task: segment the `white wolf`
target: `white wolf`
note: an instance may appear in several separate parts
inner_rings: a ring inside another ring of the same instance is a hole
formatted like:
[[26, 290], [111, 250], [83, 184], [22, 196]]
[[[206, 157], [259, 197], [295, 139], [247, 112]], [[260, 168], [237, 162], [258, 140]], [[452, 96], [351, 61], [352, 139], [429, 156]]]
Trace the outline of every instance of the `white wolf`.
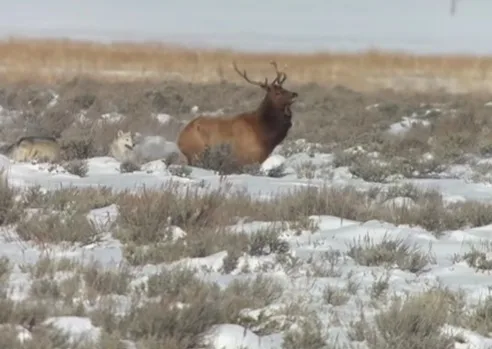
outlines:
[[130, 161], [140, 165], [151, 161], [163, 159], [168, 164], [174, 164], [187, 165], [187, 160], [186, 159], [179, 149], [176, 143], [168, 141], [164, 138], [160, 136], [143, 136], [138, 133], [136, 133], [133, 137], [131, 132], [124, 132], [120, 129], [110, 147], [110, 156], [121, 162]]
[[121, 162], [125, 162], [130, 161], [135, 162], [134, 146], [134, 142], [131, 131], [127, 132], [123, 132], [122, 130], [118, 130], [117, 136], [113, 141], [110, 146], [109, 153], [112, 157]]

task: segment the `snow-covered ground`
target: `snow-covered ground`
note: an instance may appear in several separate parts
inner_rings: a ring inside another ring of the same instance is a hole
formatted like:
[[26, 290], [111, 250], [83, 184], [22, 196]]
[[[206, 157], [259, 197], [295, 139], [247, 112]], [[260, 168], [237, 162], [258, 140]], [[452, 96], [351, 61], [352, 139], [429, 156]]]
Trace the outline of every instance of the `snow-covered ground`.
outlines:
[[[224, 286], [245, 276], [245, 264], [249, 275], [261, 274], [273, 276], [281, 281], [285, 288], [279, 304], [262, 309], [244, 310], [252, 319], [265, 316], [275, 318], [275, 307], [281, 306], [281, 302], [298, 298], [303, 299], [304, 309], [318, 312], [323, 333], [331, 341], [337, 340], [339, 345], [355, 344], [349, 334], [352, 324], [360, 319], [360, 306], [366, 307], [366, 316], [370, 319], [377, 311], [371, 308], [372, 297], [370, 293], [377, 281], [386, 280], [388, 294], [401, 296], [438, 287], [464, 292], [467, 306], [476, 306], [489, 295], [491, 283], [490, 275], [477, 270], [458, 257], [475, 248], [484, 248], [487, 256], [491, 253], [485, 246], [492, 241], [492, 225], [443, 232], [440, 237], [420, 227], [400, 226], [374, 220], [363, 222], [345, 220], [332, 216], [311, 216], [314, 229], [297, 232], [286, 227], [280, 236], [289, 243], [291, 256], [298, 262], [289, 271], [270, 256], [242, 256], [235, 271], [227, 274], [223, 273], [225, 251], [201, 258], [187, 258], [181, 262], [199, 268], [196, 274]], [[120, 163], [109, 157], [88, 158], [88, 171], [85, 177], [70, 174], [63, 168], [46, 164], [14, 163], [1, 156], [0, 163], [12, 185], [19, 188], [38, 186], [51, 190], [72, 186], [80, 187], [105, 186], [120, 190], [158, 189], [171, 181], [183, 186], [203, 186], [208, 184], [213, 189], [223, 185], [221, 177], [211, 171], [193, 167], [188, 176], [176, 176], [159, 160], [144, 165], [141, 170], [130, 173], [120, 173]], [[376, 185], [354, 177], [346, 167], [333, 167], [333, 154], [311, 153], [297, 153], [286, 157], [280, 156], [280, 146], [263, 165], [261, 175], [229, 175], [226, 180], [238, 189], [243, 189], [260, 198], [268, 198], [282, 191], [301, 187], [326, 185], [336, 187], [352, 185], [363, 191]], [[21, 266], [36, 263], [49, 250], [52, 257], [95, 261], [107, 266], [125, 263], [122, 244], [112, 236], [109, 221], [113, 221], [118, 214], [118, 207], [113, 204], [92, 211], [89, 215], [94, 222], [107, 224], [103, 230], [108, 230], [100, 240], [85, 246], [42, 246], [16, 239], [16, 233], [10, 229], [3, 229], [0, 247], [0, 256], [7, 257], [16, 267], [10, 276], [11, 299], [21, 300], [28, 296], [26, 289], [30, 282]], [[347, 254], [353, 241], [367, 241], [368, 236], [374, 245], [388, 240], [399, 240], [432, 256], [418, 272], [405, 269], [402, 265], [370, 266], [361, 265]], [[396, 179], [390, 183], [376, 184], [384, 187], [410, 183], [423, 189], [434, 188], [441, 192], [445, 202], [472, 200], [492, 202], [492, 186], [484, 182], [471, 181], [472, 169], [463, 165], [453, 167], [439, 179]], [[255, 334], [254, 327], [248, 329], [236, 324], [214, 325], [204, 338], [216, 348], [280, 348], [283, 342], [282, 331], [266, 335]], [[86, 317], [66, 316], [45, 319], [44, 324], [56, 327], [78, 338], [98, 338], [101, 330]], [[448, 326], [442, 329], [459, 335], [464, 343], [456, 344], [462, 348], [486, 348], [492, 346], [492, 340], [465, 329]], [[133, 269], [132, 284], [136, 286], [166, 266], [148, 264], [143, 267]], [[337, 257], [332, 262], [338, 270], [330, 276], [314, 274], [315, 263], [327, 263], [326, 254]], [[326, 289], [330, 288], [336, 291], [352, 289], [341, 304], [326, 304]], [[413, 115], [390, 127], [388, 132], [401, 135], [418, 118]], [[239, 223], [234, 229], [244, 232], [253, 233], [269, 224], [263, 222]], [[310, 162], [314, 171], [308, 180], [297, 169], [306, 162]], [[29, 340], [31, 333], [21, 326], [17, 331], [19, 340]], [[267, 176], [278, 166], [283, 166], [283, 176]]]

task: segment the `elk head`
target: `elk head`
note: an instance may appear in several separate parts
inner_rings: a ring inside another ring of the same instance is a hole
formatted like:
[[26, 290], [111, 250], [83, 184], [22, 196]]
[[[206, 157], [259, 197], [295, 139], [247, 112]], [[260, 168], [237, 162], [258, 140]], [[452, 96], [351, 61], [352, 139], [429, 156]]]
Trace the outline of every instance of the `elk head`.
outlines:
[[286, 116], [290, 117], [291, 115], [290, 107], [295, 100], [298, 95], [298, 93], [285, 89], [282, 85], [285, 81], [287, 79], [287, 75], [283, 72], [279, 71], [276, 63], [277, 62], [273, 61], [269, 63], [274, 67], [276, 74], [275, 79], [270, 83], [268, 83], [268, 79], [266, 77], [264, 82], [260, 81], [253, 81], [249, 79], [247, 75], [245, 70], [242, 72], [238, 69], [236, 64], [237, 63], [233, 62], [233, 66], [237, 73], [242, 77], [249, 83], [260, 87], [267, 92], [265, 99], [272, 103], [275, 109], [284, 111]]

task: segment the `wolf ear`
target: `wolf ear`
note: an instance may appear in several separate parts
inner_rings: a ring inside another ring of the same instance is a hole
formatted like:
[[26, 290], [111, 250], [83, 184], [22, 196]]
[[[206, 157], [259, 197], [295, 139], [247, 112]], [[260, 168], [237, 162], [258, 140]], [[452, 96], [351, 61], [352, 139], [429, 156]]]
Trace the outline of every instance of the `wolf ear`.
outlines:
[[124, 136], [123, 135], [123, 131], [121, 129], [119, 130], [118, 131], [117, 136], [120, 137]]

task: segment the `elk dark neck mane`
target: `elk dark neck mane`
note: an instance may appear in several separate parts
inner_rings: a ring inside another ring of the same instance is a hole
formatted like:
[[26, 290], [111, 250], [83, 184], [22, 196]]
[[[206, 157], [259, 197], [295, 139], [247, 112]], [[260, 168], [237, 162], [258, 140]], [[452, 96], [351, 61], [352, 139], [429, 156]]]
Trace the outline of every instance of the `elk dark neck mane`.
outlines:
[[262, 130], [262, 141], [267, 148], [271, 151], [280, 143], [284, 140], [288, 132], [292, 125], [291, 120], [292, 114], [289, 106], [280, 108], [274, 104], [266, 95], [256, 112], [259, 118], [259, 123]]

